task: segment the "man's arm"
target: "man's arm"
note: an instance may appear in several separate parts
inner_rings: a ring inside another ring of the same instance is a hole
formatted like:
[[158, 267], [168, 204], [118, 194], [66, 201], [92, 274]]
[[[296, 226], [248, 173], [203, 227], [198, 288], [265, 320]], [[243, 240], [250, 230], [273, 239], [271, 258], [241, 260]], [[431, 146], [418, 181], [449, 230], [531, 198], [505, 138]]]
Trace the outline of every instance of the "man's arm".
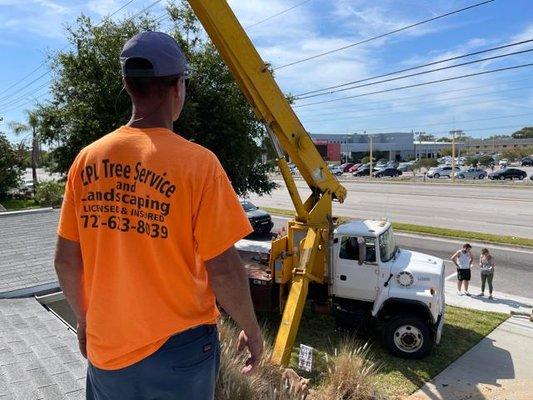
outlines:
[[86, 327], [83, 280], [83, 263], [81, 255], [81, 249], [79, 243], [58, 236], [55, 258], [55, 267], [61, 288], [66, 298], [76, 317], [78, 325], [77, 332], [79, 342], [80, 350], [83, 356], [86, 357], [86, 335], [85, 333]]
[[239, 351], [248, 346], [250, 356], [242, 372], [247, 373], [256, 368], [260, 361], [263, 350], [263, 341], [252, 303], [247, 275], [244, 266], [236, 250], [233, 246], [213, 259], [206, 261], [206, 265], [209, 281], [218, 301], [222, 307], [235, 321], [242, 329], [239, 338]]
[[457, 259], [458, 255], [459, 251], [458, 251], [454, 253], [451, 258], [451, 260], [458, 268]]

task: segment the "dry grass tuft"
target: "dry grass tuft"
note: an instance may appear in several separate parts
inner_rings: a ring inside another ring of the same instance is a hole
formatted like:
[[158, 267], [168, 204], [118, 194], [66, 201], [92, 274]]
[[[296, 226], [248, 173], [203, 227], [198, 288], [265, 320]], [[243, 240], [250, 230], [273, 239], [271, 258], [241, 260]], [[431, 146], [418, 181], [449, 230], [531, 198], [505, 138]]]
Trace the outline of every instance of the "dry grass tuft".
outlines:
[[369, 353], [369, 348], [368, 344], [362, 345], [356, 341], [347, 338], [341, 344], [339, 349], [335, 351], [335, 355], [328, 361], [328, 370], [324, 379], [314, 394], [313, 398], [317, 400], [375, 400], [384, 398], [376, 389], [376, 377], [378, 370], [377, 365], [372, 359]]
[[284, 368], [272, 365], [269, 361], [272, 351], [268, 340], [265, 344], [265, 354], [262, 362], [257, 371], [250, 375], [242, 375], [241, 370], [244, 365], [247, 354], [237, 354], [237, 341], [239, 330], [229, 321], [222, 319], [219, 326], [221, 341], [221, 356], [220, 367], [215, 396], [216, 400], [300, 400], [305, 398], [305, 394], [296, 393], [301, 387], [293, 382], [294, 375], [288, 374]]
[[328, 370], [322, 383], [314, 390], [309, 389], [309, 380], [300, 377], [295, 371], [272, 365], [269, 361], [272, 351], [272, 347], [268, 339], [265, 344], [265, 353], [263, 361], [256, 372], [251, 375], [241, 375], [241, 370], [244, 365], [246, 354], [237, 354], [236, 347], [239, 329], [228, 320], [222, 319], [219, 325], [221, 341], [221, 358], [220, 369], [215, 396], [216, 400], [359, 400], [371, 400], [382, 399], [375, 390], [376, 365], [369, 360], [368, 347], [359, 345], [355, 342], [348, 340], [344, 341], [336, 355], [327, 361]]

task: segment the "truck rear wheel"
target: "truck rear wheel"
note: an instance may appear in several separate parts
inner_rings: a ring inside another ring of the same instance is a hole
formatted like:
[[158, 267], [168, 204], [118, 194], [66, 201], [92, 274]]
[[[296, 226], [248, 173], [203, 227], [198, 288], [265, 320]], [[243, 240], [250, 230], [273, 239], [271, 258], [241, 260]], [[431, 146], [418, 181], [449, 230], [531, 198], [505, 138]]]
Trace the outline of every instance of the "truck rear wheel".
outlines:
[[390, 353], [395, 356], [408, 359], [417, 359], [422, 358], [429, 354], [433, 346], [433, 336], [432, 331], [428, 325], [423, 319], [416, 315], [400, 315], [390, 319], [386, 325], [384, 332], [386, 345]]

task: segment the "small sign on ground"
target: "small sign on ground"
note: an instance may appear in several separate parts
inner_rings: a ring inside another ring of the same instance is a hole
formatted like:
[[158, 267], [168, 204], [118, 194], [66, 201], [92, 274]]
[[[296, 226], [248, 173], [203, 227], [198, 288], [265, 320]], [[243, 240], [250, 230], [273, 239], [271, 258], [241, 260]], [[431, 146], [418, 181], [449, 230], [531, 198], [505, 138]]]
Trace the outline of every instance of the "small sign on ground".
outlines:
[[307, 372], [311, 372], [313, 364], [313, 348], [309, 346], [302, 344], [300, 344], [299, 363], [299, 368]]

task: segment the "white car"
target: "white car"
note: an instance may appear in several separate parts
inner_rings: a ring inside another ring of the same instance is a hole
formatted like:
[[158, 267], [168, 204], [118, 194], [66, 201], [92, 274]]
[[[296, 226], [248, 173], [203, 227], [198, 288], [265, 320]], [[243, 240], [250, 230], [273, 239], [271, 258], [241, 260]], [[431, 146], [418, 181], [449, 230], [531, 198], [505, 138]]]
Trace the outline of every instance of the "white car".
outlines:
[[502, 166], [507, 166], [508, 164], [508, 159], [503, 159], [499, 161], [499, 165]]
[[331, 173], [337, 176], [339, 176], [343, 174], [344, 173], [344, 169], [340, 166], [338, 165], [334, 165], [336, 166], [330, 166], [329, 169]]
[[441, 177], [446, 177], [451, 178], [452, 174], [452, 167], [447, 165], [442, 166], [434, 167], [433, 167], [429, 169], [426, 176], [430, 178], [434, 178], [437, 179]]
[[461, 179], [483, 179], [487, 177], [487, 173], [484, 169], [471, 167], [473, 168], [469, 168], [456, 172], [455, 174], [456, 178]]

